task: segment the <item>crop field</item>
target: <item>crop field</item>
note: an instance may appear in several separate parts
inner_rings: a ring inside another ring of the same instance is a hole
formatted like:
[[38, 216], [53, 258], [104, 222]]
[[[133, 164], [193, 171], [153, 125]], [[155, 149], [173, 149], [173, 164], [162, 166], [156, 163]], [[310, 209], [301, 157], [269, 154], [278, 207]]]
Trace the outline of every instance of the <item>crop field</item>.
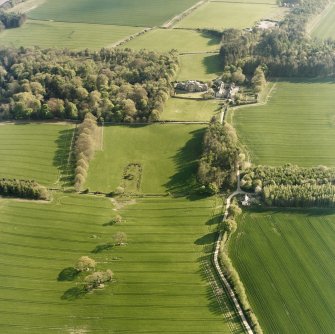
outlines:
[[294, 82], [278, 82], [267, 104], [262, 106], [246, 107], [234, 111], [233, 122], [243, 143], [246, 144], [251, 154], [251, 159], [254, 164], [281, 165], [287, 163], [297, 164], [303, 166], [313, 166], [320, 165], [335, 166], [335, 157], [334, 153], [335, 141], [335, 102], [334, 98], [335, 88], [334, 82], [325, 80], [321, 81], [306, 80]]
[[244, 213], [239, 222], [239, 227], [230, 243], [230, 255], [235, 266], [238, 271], [245, 286], [251, 303], [265, 333], [284, 333], [297, 334], [304, 333], [309, 334], [320, 333], [329, 334], [334, 333], [335, 306], [335, 293], [334, 289], [335, 271], [335, 241], [333, 237], [335, 229], [335, 212], [311, 210], [307, 211], [248, 211]]
[[221, 109], [217, 101], [209, 100], [196, 100], [176, 98], [170, 98], [165, 105], [163, 113], [161, 115], [161, 120], [191, 121], [207, 121], [209, 122], [212, 117], [220, 113]]
[[97, 152], [95, 157], [90, 164], [88, 176], [85, 186], [94, 191], [110, 192], [119, 186], [124, 186], [124, 174], [130, 164], [139, 164], [141, 169], [140, 175], [136, 175], [134, 182], [138, 184], [137, 193], [163, 193], [167, 191], [176, 192], [187, 192], [195, 184], [194, 173], [197, 169], [197, 163], [201, 150], [201, 143], [204, 129], [204, 125], [183, 125], [169, 124], [165, 125], [158, 124], [154, 125], [132, 126], [104, 126], [104, 144], [103, 151]]
[[65, 22], [77, 22], [120, 25], [131, 26], [157, 26], [161, 24], [195, 4], [197, 0], [154, 0], [143, 0], [139, 1], [135, 0], [98, 0], [94, 1], [86, 0], [72, 0], [74, 1], [60, 0], [56, 1], [52, 0], [48, 0], [29, 13], [29, 18], [40, 20], [51, 20]]
[[120, 26], [92, 24], [75, 23], [42, 21], [34, 20], [29, 20], [19, 29], [10, 29], [3, 31], [0, 35], [0, 43], [4, 45], [13, 46], [17, 47], [22, 46], [28, 47], [35, 46], [39, 46], [45, 48], [55, 47], [73, 49], [83, 49], [87, 48], [94, 49], [99, 49], [103, 47], [107, 47], [120, 40], [141, 30], [141, 28]]
[[69, 153], [69, 149], [73, 133], [72, 126], [68, 125], [42, 124], [0, 124], [0, 154], [1, 158], [0, 171], [0, 177], [11, 178], [32, 179], [44, 185], [50, 186], [58, 183], [60, 171], [66, 163]]
[[179, 22], [175, 27], [186, 28], [213, 28], [217, 29], [232, 28], [241, 29], [251, 27], [260, 19], [273, 18], [281, 14], [283, 10], [276, 5], [268, 2], [264, 3], [260, 3], [257, 1], [250, 3], [245, 2], [245, 3], [238, 2], [234, 3], [230, 1], [224, 2], [216, 2], [210, 2], [200, 7], [188, 16]]
[[218, 50], [220, 41], [219, 39], [208, 36], [202, 33], [190, 30], [170, 29], [155, 29], [138, 37], [123, 45], [137, 50], [140, 49], [147, 49], [162, 52], [168, 51], [172, 49], [176, 49], [180, 52], [185, 52], [208, 51]]
[[180, 81], [187, 80], [200, 80], [205, 81], [214, 79], [221, 75], [223, 71], [223, 67], [221, 63], [220, 58], [218, 54], [194, 54], [190, 55], [184, 55], [180, 56], [180, 70], [176, 79]]
[[316, 28], [312, 33], [313, 38], [314, 37], [318, 37], [324, 39], [331, 38], [335, 39], [335, 4], [332, 4], [332, 9], [328, 12], [326, 16], [322, 17], [321, 21], [320, 22]]
[[[51, 333], [172, 333], [244, 333], [230, 308], [229, 302], [223, 298], [220, 308], [202, 269], [202, 262], [208, 260], [207, 250], [211, 249], [215, 234], [208, 231], [216, 219], [214, 212], [216, 199], [194, 200], [161, 198], [153, 199], [143, 199], [124, 207], [120, 212], [125, 221], [119, 225], [110, 226], [109, 222], [116, 213], [109, 199], [82, 195], [56, 194], [54, 203], [42, 204], [0, 199], [0, 237], [1, 247], [0, 262], [2, 266], [0, 288], [0, 307], [2, 314], [0, 321], [0, 331], [7, 334], [28, 333], [40, 334]], [[59, 281], [59, 273], [72, 266], [81, 255], [87, 255], [96, 260], [98, 270], [113, 269], [115, 282], [86, 295], [77, 294], [81, 280]], [[103, 247], [112, 241], [112, 235], [118, 231], [126, 232], [129, 244], [122, 247]]]

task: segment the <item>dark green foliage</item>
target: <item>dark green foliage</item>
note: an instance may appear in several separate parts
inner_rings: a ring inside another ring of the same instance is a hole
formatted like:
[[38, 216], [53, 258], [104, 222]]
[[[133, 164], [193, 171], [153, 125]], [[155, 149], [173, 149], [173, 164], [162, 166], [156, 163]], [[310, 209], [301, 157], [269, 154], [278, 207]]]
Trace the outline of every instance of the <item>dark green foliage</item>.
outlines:
[[135, 52], [129, 49], [121, 50], [102, 49], [98, 52], [83, 51], [77, 52], [66, 50], [42, 50], [37, 48], [31, 49], [7, 49], [0, 49], [0, 118], [28, 119], [83, 119], [85, 114], [90, 110], [99, 120], [123, 122], [144, 122], [157, 119], [170, 93], [171, 82], [178, 68], [178, 62], [176, 53], [162, 54], [146, 51]]
[[21, 198], [39, 200], [49, 200], [49, 194], [46, 188], [40, 185], [34, 181], [26, 180], [7, 179], [3, 178], [4, 179], [0, 179], [0, 195], [4, 196]]
[[26, 20], [26, 15], [24, 14], [11, 13], [9, 12], [0, 11], [0, 21], [5, 29], [16, 28], [21, 26]]

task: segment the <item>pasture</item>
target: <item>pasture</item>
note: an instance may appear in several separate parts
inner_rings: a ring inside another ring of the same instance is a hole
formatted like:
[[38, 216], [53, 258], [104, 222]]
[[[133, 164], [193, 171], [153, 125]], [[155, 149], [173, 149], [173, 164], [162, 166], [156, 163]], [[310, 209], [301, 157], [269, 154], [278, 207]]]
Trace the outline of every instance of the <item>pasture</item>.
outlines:
[[[153, 125], [127, 126], [104, 126], [104, 144], [103, 151], [97, 152], [90, 164], [87, 181], [84, 186], [92, 191], [111, 192], [119, 186], [125, 186], [126, 179], [124, 177], [130, 164], [139, 164], [141, 169], [140, 174], [130, 176], [132, 181], [138, 184], [136, 193], [165, 193], [166, 191], [188, 193], [195, 184], [195, 175], [197, 168], [197, 160], [201, 153], [201, 143], [205, 125], [197, 125], [155, 124]], [[126, 192], [134, 192], [131, 190], [126, 190]]]
[[239, 220], [239, 227], [233, 236], [229, 246], [229, 253], [245, 287], [252, 306], [265, 333], [284, 333], [297, 334], [304, 333], [309, 334], [320, 333], [329, 334], [334, 333], [335, 303], [335, 294], [334, 290], [335, 270], [334, 264], [335, 256], [335, 241], [333, 237], [335, 228], [335, 212], [317, 210], [303, 211], [254, 211], [250, 210], [243, 213]]
[[2, 123], [0, 126], [0, 154], [1, 158], [0, 171], [0, 177], [24, 179], [32, 179], [46, 186], [56, 186], [61, 182], [60, 178], [60, 174], [67, 162], [73, 130], [71, 125], [43, 124], [26, 123], [8, 124]]
[[51, 20], [64, 22], [68, 22], [104, 24], [131, 26], [144, 26], [142, 27], [158, 26], [195, 4], [197, 0], [171, 0], [167, 1], [163, 0], [144, 0], [140, 1], [134, 0], [98, 0], [94, 1], [86, 0], [72, 0], [74, 1], [60, 0], [56, 1], [52, 0], [46, 0], [45, 2], [30, 12], [29, 13], [29, 18], [40, 20]]
[[128, 47], [136, 50], [141, 49], [146, 49], [161, 52], [169, 51], [172, 49], [176, 49], [180, 52], [185, 52], [208, 51], [218, 50], [220, 46], [220, 41], [218, 38], [214, 38], [203, 33], [190, 30], [170, 29], [154, 29], [132, 40], [124, 45], [124, 47]]
[[335, 166], [335, 157], [334, 153], [335, 141], [335, 102], [334, 98], [335, 86], [333, 81], [325, 80], [306, 80], [289, 81], [281, 81], [277, 83], [267, 104], [260, 106], [254, 106], [237, 109], [233, 112], [233, 124], [236, 128], [239, 136], [250, 152], [251, 159], [254, 164], [279, 165], [290, 163], [308, 167], [320, 165]]
[[257, 21], [261, 19], [273, 19], [282, 15], [283, 9], [274, 4], [270, 4], [269, 2], [264, 3], [256, 2], [248, 3], [250, 2], [241, 3], [240, 1], [235, 3], [230, 1], [217, 1], [213, 2], [209, 2], [200, 7], [182, 20], [175, 27], [186, 28], [212, 28], [216, 29], [235, 28], [240, 29], [252, 27], [255, 23]]
[[217, 101], [209, 100], [197, 100], [174, 98], [170, 98], [165, 105], [163, 113], [161, 115], [161, 120], [191, 121], [204, 121], [209, 122], [212, 117], [220, 114], [221, 109]]
[[[1, 271], [0, 293], [0, 308], [2, 312], [0, 327], [1, 333], [12, 334], [27, 332], [36, 334], [55, 333], [180, 333], [191, 332], [196, 334], [213, 333], [243, 333], [227, 299], [222, 299], [220, 308], [203, 271], [203, 265], [207, 260], [215, 235], [209, 231], [217, 218], [214, 208], [217, 204], [215, 199], [194, 200], [161, 198], [137, 200], [136, 204], [127, 205], [119, 212], [125, 220], [122, 224], [112, 226], [108, 223], [116, 213], [109, 199], [81, 195], [55, 194], [53, 204], [42, 204], [0, 199], [0, 210], [1, 248], [0, 263], [5, 270]], [[70, 281], [58, 281], [59, 273], [66, 268], [72, 267], [77, 259], [83, 255], [89, 256], [97, 261], [99, 270], [112, 269], [115, 275], [113, 283], [85, 295], [77, 294], [81, 279]], [[117, 230], [127, 233], [129, 245], [121, 247], [104, 247], [112, 241], [112, 236]]]
[[335, 37], [335, 4], [333, 3], [331, 8], [327, 13], [326, 15], [321, 17], [319, 23], [315, 29], [313, 30], [312, 35], [313, 37], [317, 37], [323, 39], [331, 38], [334, 39]]
[[18, 47], [23, 46], [27, 47], [38, 46], [42, 48], [48, 48], [55, 47], [81, 50], [86, 48], [93, 49], [99, 49], [103, 47], [107, 47], [120, 40], [141, 30], [141, 28], [120, 26], [93, 24], [58, 22], [32, 20], [28, 20], [23, 26], [18, 29], [10, 29], [3, 31], [0, 35], [0, 43], [4, 45]]

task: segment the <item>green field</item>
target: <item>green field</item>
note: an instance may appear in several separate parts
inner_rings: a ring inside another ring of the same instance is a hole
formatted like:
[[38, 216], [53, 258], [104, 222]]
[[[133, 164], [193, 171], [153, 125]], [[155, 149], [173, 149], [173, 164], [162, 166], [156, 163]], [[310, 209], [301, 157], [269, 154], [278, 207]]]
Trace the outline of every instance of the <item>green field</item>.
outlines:
[[138, 192], [149, 193], [165, 193], [166, 191], [177, 192], [188, 192], [195, 182], [194, 177], [194, 173], [197, 168], [197, 160], [200, 154], [202, 137], [204, 129], [204, 125], [181, 125], [169, 124], [165, 125], [158, 124], [154, 125], [132, 126], [105, 126], [104, 131], [104, 146], [102, 152], [97, 152], [95, 157], [90, 164], [88, 176], [85, 186], [94, 191], [109, 192], [122, 184], [122, 179], [123, 173], [129, 164], [136, 163], [140, 163], [142, 170], [140, 177], [140, 186]]
[[[183, 198], [175, 199], [164, 198], [140, 200], [135, 204], [124, 207], [120, 213], [126, 221], [119, 226], [107, 226], [111, 218], [116, 214], [109, 199], [85, 196], [57, 194], [54, 203], [42, 204], [0, 199], [1, 254], [0, 307], [2, 314], [0, 321], [0, 331], [7, 334], [28, 333], [40, 334], [51, 333], [67, 334], [110, 333], [243, 333], [237, 320], [224, 299], [220, 308], [204, 273], [202, 265], [207, 262], [215, 234], [209, 231], [215, 219], [213, 208], [216, 204], [215, 199], [189, 201]], [[57, 276], [64, 269], [72, 266], [81, 255], [87, 255], [98, 261], [98, 270], [110, 268], [114, 271], [116, 281], [102, 289], [80, 297], [76, 294], [80, 285], [79, 281], [57, 281]], [[117, 230], [128, 234], [128, 245], [124, 247], [104, 248]]]
[[334, 153], [335, 141], [335, 102], [334, 98], [335, 88], [334, 82], [325, 80], [321, 81], [306, 80], [304, 81], [278, 82], [267, 104], [262, 106], [248, 107], [235, 110], [233, 117], [233, 122], [243, 143], [246, 144], [251, 154], [251, 159], [254, 164], [281, 165], [287, 163], [297, 164], [303, 166], [311, 166], [320, 165], [335, 166], [335, 157]]
[[303, 333], [310, 334], [319, 333], [330, 334], [334, 333], [335, 320], [335, 293], [334, 289], [335, 273], [335, 241], [334, 237], [335, 225], [335, 211], [272, 211], [246, 211], [239, 220], [239, 227], [230, 243], [230, 256], [243, 281], [253, 308], [265, 333], [283, 333], [298, 334]]
[[143, 0], [139, 1], [135, 0], [98, 0], [94, 1], [86, 0], [72, 0], [74, 1], [60, 0], [56, 1], [52, 0], [48, 0], [29, 13], [29, 18], [40, 20], [50, 20], [70, 22], [78, 22], [102, 24], [109, 24], [131, 26], [156, 26], [161, 24], [195, 4], [197, 0], [171, 0], [167, 1], [163, 0]]
[[326, 16], [322, 17], [317, 27], [313, 30], [312, 35], [314, 37], [318, 37], [324, 39], [331, 38], [335, 39], [335, 4], [333, 4], [331, 9], [327, 14]]
[[43, 48], [48, 48], [53, 47], [73, 49], [83, 49], [87, 48], [94, 49], [99, 49], [103, 47], [107, 47], [120, 40], [141, 30], [141, 28], [121, 26], [91, 24], [41, 21], [35, 20], [28, 20], [20, 29], [10, 29], [6, 30], [0, 34], [0, 42], [2, 45], [19, 47], [20, 46], [30, 47], [33, 46], [39, 46]]
[[172, 49], [176, 49], [180, 52], [210, 51], [219, 49], [220, 40], [216, 38], [213, 38], [202, 33], [190, 30], [168, 29], [155, 29], [138, 37], [123, 45], [137, 50], [143, 48], [160, 52], [164, 51], [168, 51]]
[[170, 98], [165, 105], [164, 110], [161, 116], [162, 121], [163, 120], [188, 121], [209, 121], [214, 116], [219, 114], [221, 110], [219, 105], [217, 101], [213, 100], [197, 100], [174, 98]]
[[21, 123], [15, 124], [6, 124], [2, 123], [0, 126], [0, 154], [1, 158], [0, 171], [0, 177], [10, 178], [33, 179], [41, 184], [50, 186], [59, 184], [60, 172], [66, 163], [69, 155], [69, 148], [72, 137], [72, 126], [68, 125], [44, 124], [25, 124]]
[[218, 29], [231, 28], [235, 28], [239, 29], [251, 27], [260, 19], [273, 18], [281, 14], [282, 10], [276, 5], [268, 3], [260, 3], [256, 1], [252, 3], [243, 3], [239, 2], [233, 3], [231, 1], [223, 2], [218, 2], [216, 1], [207, 3], [199, 8], [179, 22], [175, 27], [188, 28], [213, 28]]
[[180, 81], [189, 80], [201, 80], [205, 81], [214, 79], [221, 75], [223, 71], [223, 67], [220, 61], [220, 58], [218, 54], [194, 54], [190, 55], [184, 55], [180, 56], [180, 70], [176, 79]]

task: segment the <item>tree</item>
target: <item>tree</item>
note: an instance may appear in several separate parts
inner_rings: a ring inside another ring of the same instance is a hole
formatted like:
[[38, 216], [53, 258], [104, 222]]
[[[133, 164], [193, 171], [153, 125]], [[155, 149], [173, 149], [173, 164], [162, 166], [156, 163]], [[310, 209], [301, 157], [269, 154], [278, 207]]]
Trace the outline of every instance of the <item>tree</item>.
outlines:
[[119, 232], [115, 233], [113, 237], [115, 245], [120, 246], [125, 245], [127, 241], [127, 237], [126, 233], [122, 232]]
[[108, 282], [112, 280], [114, 274], [113, 273], [110, 269], [107, 269], [105, 272], [101, 271], [95, 272], [85, 277], [85, 289], [87, 290], [91, 290], [98, 287], [102, 284], [106, 282]]
[[78, 271], [88, 271], [91, 269], [95, 269], [96, 265], [96, 261], [87, 256], [83, 256], [78, 259], [78, 260], [75, 267]]

